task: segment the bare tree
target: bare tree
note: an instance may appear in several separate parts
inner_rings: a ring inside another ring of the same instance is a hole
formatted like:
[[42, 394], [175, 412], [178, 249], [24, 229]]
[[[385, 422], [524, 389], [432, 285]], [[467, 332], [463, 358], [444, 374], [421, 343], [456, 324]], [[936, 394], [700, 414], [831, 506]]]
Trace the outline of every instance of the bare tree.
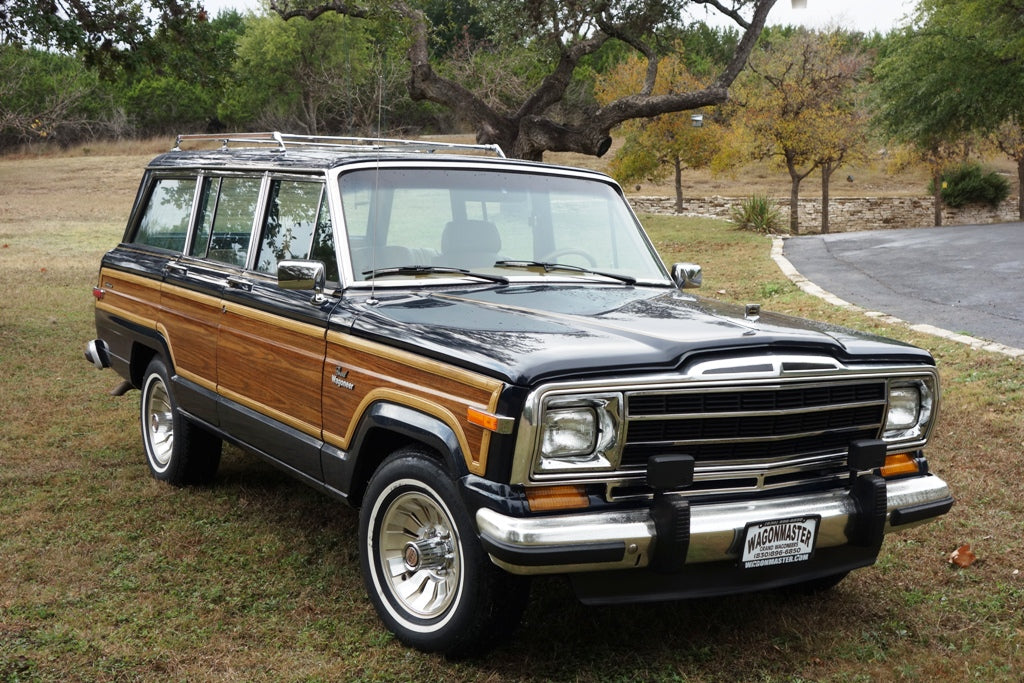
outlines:
[[[539, 160], [545, 151], [568, 151], [601, 157], [611, 146], [611, 130], [624, 121], [719, 104], [727, 100], [729, 87], [742, 70], [776, 0], [578, 0], [574, 2], [531, 0], [520, 3], [492, 3], [492, 10], [506, 15], [516, 13], [506, 25], [521, 29], [520, 39], [553, 51], [548, 73], [516, 107], [500, 107], [454, 80], [439, 75], [431, 64], [430, 39], [432, 27], [424, 12], [405, 1], [329, 0], [308, 4], [303, 0], [270, 0], [270, 8], [286, 20], [301, 17], [312, 20], [329, 11], [364, 19], [392, 17], [403, 22], [409, 32], [410, 96], [431, 101], [458, 112], [475, 127], [478, 142], [500, 145], [512, 157]], [[694, 91], [654, 94], [659, 62], [654, 38], [658, 29], [680, 19], [685, 11], [701, 5], [732, 19], [743, 31], [732, 58], [709, 84]], [[641, 53], [647, 62], [647, 73], [640, 90], [590, 110], [566, 113], [559, 111], [580, 61], [614, 39]]]

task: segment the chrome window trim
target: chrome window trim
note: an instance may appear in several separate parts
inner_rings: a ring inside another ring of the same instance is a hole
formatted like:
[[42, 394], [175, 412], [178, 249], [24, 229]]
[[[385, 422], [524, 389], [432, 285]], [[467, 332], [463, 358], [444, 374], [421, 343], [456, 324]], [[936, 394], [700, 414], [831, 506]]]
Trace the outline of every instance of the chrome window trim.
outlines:
[[[612, 177], [597, 171], [569, 167], [524, 165], [513, 160], [491, 160], [478, 162], [456, 158], [427, 160], [422, 159], [382, 157], [378, 159], [364, 159], [343, 164], [327, 170], [328, 191], [334, 224], [336, 250], [340, 252], [339, 267], [345, 289], [370, 292], [375, 290], [474, 283], [482, 283], [478, 278], [441, 276], [398, 278], [376, 281], [357, 280], [350, 254], [348, 228], [345, 222], [339, 181], [341, 175], [355, 171], [397, 168], [422, 168], [432, 170], [463, 170], [512, 173], [573, 178], [603, 183], [608, 186], [621, 198], [645, 245], [654, 258], [654, 263], [662, 270], [662, 278], [638, 279], [636, 284], [676, 288], [659, 254], [619, 184]], [[530, 275], [509, 275], [503, 271], [511, 282], [534, 284], [541, 282], [550, 284], [587, 282], [597, 285], [622, 285], [604, 277], [582, 274], [574, 276], [561, 274], [557, 277]]]

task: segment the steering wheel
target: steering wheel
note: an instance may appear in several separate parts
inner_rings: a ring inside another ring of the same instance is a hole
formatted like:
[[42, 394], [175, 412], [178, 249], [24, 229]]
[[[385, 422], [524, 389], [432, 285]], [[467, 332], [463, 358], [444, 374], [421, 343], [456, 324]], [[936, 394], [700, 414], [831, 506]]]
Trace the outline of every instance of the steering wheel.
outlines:
[[588, 264], [592, 268], [597, 266], [597, 261], [590, 253], [584, 250], [576, 248], [565, 248], [558, 249], [546, 255], [541, 261], [558, 263], [562, 257], [573, 255], [578, 256], [584, 259]]

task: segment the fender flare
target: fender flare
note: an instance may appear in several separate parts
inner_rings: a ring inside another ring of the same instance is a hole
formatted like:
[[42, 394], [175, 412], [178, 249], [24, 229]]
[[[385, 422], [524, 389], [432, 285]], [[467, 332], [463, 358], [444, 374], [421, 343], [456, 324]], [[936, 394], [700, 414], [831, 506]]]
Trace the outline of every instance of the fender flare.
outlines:
[[440, 418], [412, 407], [388, 401], [380, 400], [370, 405], [360, 418], [347, 452], [338, 457], [326, 457], [323, 462], [325, 485], [342, 494], [354, 505], [358, 505], [369, 478], [383, 460], [391, 452], [374, 452], [367, 444], [375, 430], [382, 430], [398, 436], [402, 443], [417, 442], [438, 453], [444, 466], [456, 481], [470, 474], [466, 464], [466, 458], [457, 433], [449, 424]]

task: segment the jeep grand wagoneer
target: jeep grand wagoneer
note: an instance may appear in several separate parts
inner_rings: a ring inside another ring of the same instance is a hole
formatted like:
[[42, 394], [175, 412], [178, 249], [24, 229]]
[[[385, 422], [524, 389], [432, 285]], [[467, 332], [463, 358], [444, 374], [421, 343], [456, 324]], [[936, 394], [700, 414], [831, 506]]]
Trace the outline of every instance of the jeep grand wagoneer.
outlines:
[[152, 476], [176, 485], [210, 482], [216, 475], [222, 441], [232, 442], [276, 465], [281, 471], [360, 509], [360, 563], [369, 595], [386, 625], [404, 642], [426, 650], [463, 653], [493, 642], [517, 623], [532, 575], [566, 574], [581, 600], [594, 603], [708, 596], [791, 585], [822, 588], [875, 561], [885, 534], [943, 515], [953, 503], [945, 483], [929, 471], [924, 451], [938, 414], [940, 383], [930, 354], [901, 343], [694, 296], [700, 269], [687, 263], [665, 268], [615, 182], [600, 173], [506, 159], [497, 148], [396, 141], [288, 136], [276, 134], [221, 136], [185, 136], [146, 169], [122, 242], [103, 258], [95, 290], [97, 335], [86, 356], [141, 391], [141, 442]]

